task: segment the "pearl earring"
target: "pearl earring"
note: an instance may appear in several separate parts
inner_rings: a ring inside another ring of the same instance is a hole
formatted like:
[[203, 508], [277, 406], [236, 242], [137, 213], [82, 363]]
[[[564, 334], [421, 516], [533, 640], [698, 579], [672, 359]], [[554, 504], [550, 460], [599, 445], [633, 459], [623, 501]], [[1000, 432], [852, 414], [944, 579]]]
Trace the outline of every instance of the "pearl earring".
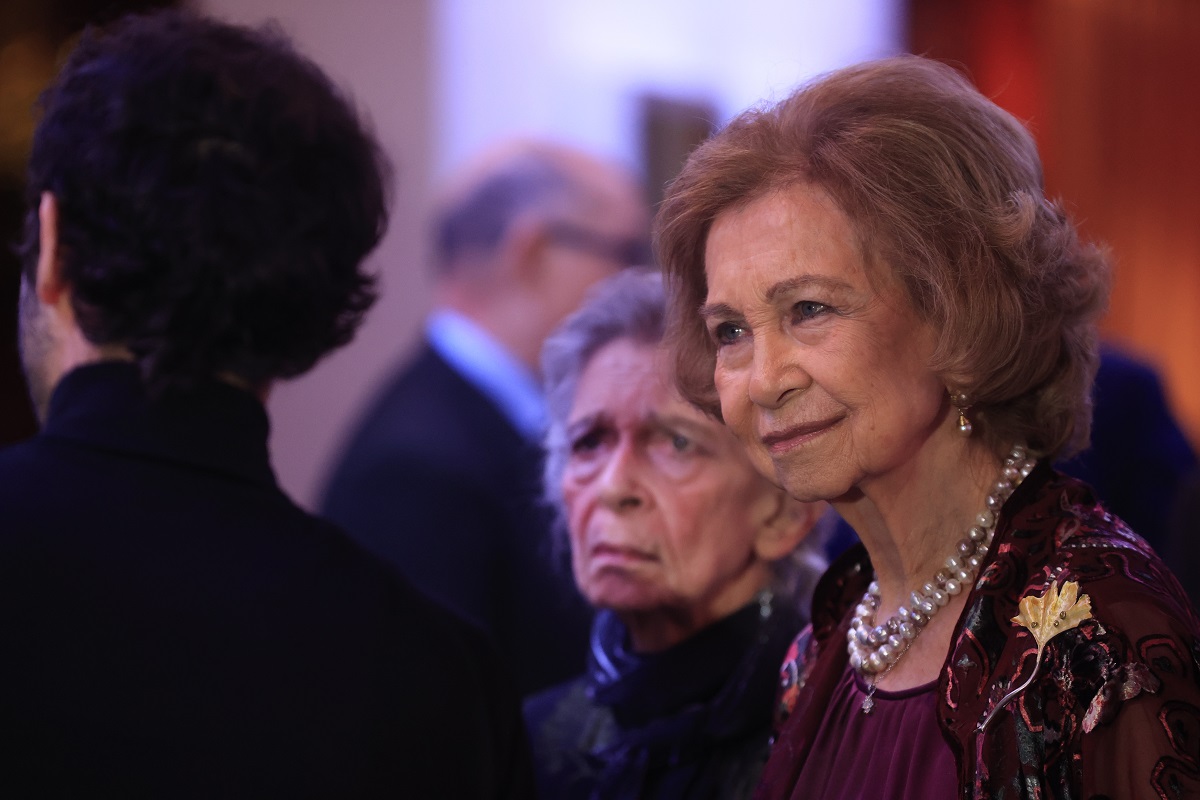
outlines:
[[958, 409], [959, 417], [957, 428], [959, 434], [965, 437], [970, 437], [973, 430], [972, 424], [966, 413], [969, 409], [971, 405], [971, 401], [965, 393], [958, 393], [950, 392], [951, 403]]

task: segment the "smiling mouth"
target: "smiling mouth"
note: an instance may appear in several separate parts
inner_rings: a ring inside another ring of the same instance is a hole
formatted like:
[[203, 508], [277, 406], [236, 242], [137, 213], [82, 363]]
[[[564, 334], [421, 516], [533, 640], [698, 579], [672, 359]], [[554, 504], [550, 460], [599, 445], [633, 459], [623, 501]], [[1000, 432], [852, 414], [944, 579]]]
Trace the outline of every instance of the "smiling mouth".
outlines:
[[827, 419], [795, 426], [763, 435], [760, 439], [771, 453], [780, 453], [805, 444], [833, 427], [842, 421], [843, 417], [835, 416]]

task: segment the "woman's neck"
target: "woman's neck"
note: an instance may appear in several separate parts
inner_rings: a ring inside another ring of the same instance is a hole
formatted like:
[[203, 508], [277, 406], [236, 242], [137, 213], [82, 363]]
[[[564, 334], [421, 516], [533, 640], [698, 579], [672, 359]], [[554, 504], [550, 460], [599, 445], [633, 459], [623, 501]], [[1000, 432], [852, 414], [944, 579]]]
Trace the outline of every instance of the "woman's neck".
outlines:
[[617, 610], [616, 614], [629, 631], [631, 646], [634, 652], [643, 653], [661, 652], [689, 638], [706, 627], [736, 612], [751, 602], [767, 585], [770, 574], [765, 564], [756, 561], [753, 567], [708, 597], [677, 605], [665, 604], [643, 609], [629, 610]]
[[931, 581], [984, 508], [986, 498], [999, 477], [1002, 461], [979, 440], [937, 435], [930, 438], [922, 449], [892, 471], [862, 481], [853, 493], [832, 503], [858, 534], [871, 557], [881, 595], [881, 608], [893, 609], [904, 603], [912, 591]]

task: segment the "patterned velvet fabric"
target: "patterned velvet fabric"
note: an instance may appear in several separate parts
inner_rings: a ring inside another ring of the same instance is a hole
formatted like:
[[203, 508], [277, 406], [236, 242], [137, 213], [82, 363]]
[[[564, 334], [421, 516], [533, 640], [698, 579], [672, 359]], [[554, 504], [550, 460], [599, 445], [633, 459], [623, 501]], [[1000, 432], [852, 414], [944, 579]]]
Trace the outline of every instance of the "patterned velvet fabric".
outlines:
[[[962, 798], [1177, 798], [1200, 797], [1200, 621], [1174, 577], [1145, 542], [1104, 509], [1087, 486], [1042, 464], [1036, 468], [1003, 507], [988, 561], [962, 615], [939, 680], [939, 724], [957, 759]], [[850, 615], [872, 577], [870, 562], [858, 545], [835, 564], [818, 585], [812, 626], [799, 636], [783, 672], [782, 727], [756, 797], [816, 800], [797, 780], [830, 696], [847, 663], [845, 641]], [[1043, 595], [1052, 582], [1075, 581], [1091, 599], [1092, 618], [1050, 640], [1035, 674], [1036, 646], [1030, 633], [1012, 622], [1022, 597]], [[997, 701], [1034, 674], [1032, 683], [1002, 708]]]

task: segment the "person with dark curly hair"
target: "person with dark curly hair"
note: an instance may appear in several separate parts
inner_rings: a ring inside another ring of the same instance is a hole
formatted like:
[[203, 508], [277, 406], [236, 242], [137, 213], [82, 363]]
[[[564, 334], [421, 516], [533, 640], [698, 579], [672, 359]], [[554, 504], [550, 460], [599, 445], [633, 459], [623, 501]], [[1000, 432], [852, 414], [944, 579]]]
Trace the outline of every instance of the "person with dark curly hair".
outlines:
[[745, 112], [692, 153], [659, 209], [659, 255], [669, 278], [678, 381], [686, 397], [724, 419], [760, 469], [798, 501], [829, 500], [862, 540], [831, 566], [816, 588], [811, 625], [797, 640], [783, 673], [784, 720], [756, 795], [759, 800], [835, 798], [1059, 798], [1195, 796], [1200, 767], [1193, 733], [1200, 725], [1200, 623], [1178, 582], [1146, 542], [1106, 509], [1090, 487], [1053, 469], [1052, 462], [1087, 443], [1098, 354], [1097, 321], [1107, 304], [1111, 268], [1103, 249], [1080, 241], [1068, 215], [1044, 194], [1041, 164], [1029, 131], [946, 65], [909, 55], [848, 67], [804, 86], [776, 105]]
[[0, 453], [0, 632], [0, 795], [11, 796], [230, 797], [527, 797], [532, 779], [517, 701], [482, 634], [443, 611], [332, 525], [302, 511], [278, 488], [268, 458], [265, 398], [274, 382], [303, 373], [324, 355], [350, 340], [374, 297], [373, 278], [362, 265], [386, 229], [386, 161], [347, 97], [275, 29], [245, 29], [182, 12], [124, 19], [105, 30], [88, 30], [44, 96], [30, 162], [21, 305], [21, 351], [44, 428], [38, 437]]

